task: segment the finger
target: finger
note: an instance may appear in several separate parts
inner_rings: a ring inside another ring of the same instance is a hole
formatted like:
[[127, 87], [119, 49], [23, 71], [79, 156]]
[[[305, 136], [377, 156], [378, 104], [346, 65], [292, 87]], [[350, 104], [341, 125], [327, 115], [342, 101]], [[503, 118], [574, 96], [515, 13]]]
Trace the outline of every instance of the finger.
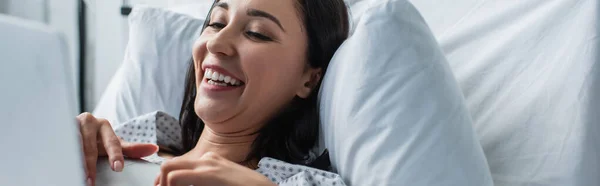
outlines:
[[155, 186], [160, 184], [161, 174], [162, 173], [158, 173], [158, 174], [155, 179], [154, 182], [154, 186]]
[[123, 155], [124, 155], [131, 158], [140, 158], [148, 156], [158, 152], [159, 148], [157, 145], [144, 143], [135, 143], [123, 142], [121, 143], [122, 149]]
[[96, 118], [90, 113], [89, 112], [86, 112], [82, 113], [76, 117], [76, 118], [80, 124], [89, 123], [95, 122]]
[[[77, 128], [80, 132], [79, 134], [78, 132], [78, 137], [81, 149], [84, 149], [83, 136], [82, 138], [81, 130], [81, 126], [79, 118], [77, 117], [76, 119], [78, 123], [77, 124]], [[87, 185], [90, 185], [90, 181], [88, 175], [89, 174], [88, 171], [87, 162], [86, 164], [85, 156], [81, 159], [83, 166], [84, 164], [84, 168], [86, 175], [85, 173], [84, 177], [85, 175], [84, 180], [86, 180]]]
[[86, 163], [85, 163], [87, 172], [87, 176], [93, 183], [96, 177], [96, 164], [98, 155], [97, 140], [97, 134], [98, 130], [96, 120], [91, 114], [87, 113], [82, 113], [78, 118], [80, 122], [80, 134], [82, 135], [83, 143], [83, 147], [84, 155]]
[[[202, 183], [202, 185], [209, 185], [209, 183], [203, 183], [201, 182], [201, 178], [196, 171], [192, 170], [176, 170], [167, 174], [167, 182], [166, 186], [182, 186], [199, 185], [199, 183]], [[160, 185], [163, 186], [163, 184]]]
[[167, 176], [170, 172], [178, 170], [190, 170], [195, 168], [195, 164], [190, 160], [185, 159], [181, 158], [179, 158], [175, 160], [169, 160], [165, 162], [161, 165], [161, 180], [160, 182], [161, 186], [164, 186], [167, 182], [168, 184]]
[[[98, 155], [97, 154], [97, 145], [95, 141], [96, 141], [94, 136], [93, 138], [95, 139], [89, 139], [90, 138], [92, 137], [88, 136], [84, 137], [84, 150], [85, 163], [87, 170], [87, 178], [92, 180], [90, 181], [94, 181], [96, 177], [96, 164]], [[85, 138], [89, 138], [87, 139], [85, 139]]]
[[104, 150], [108, 156], [112, 171], [121, 172], [124, 167], [124, 160], [121, 144], [119, 138], [115, 134], [109, 122], [105, 120], [98, 120], [101, 122], [101, 126], [99, 130], [99, 134], [101, 138], [103, 146], [104, 146]]

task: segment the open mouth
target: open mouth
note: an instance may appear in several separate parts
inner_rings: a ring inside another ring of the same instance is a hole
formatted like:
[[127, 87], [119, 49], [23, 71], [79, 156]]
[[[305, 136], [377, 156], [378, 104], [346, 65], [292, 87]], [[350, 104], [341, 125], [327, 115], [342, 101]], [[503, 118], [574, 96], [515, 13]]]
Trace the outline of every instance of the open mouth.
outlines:
[[244, 84], [245, 83], [240, 80], [227, 75], [225, 75], [214, 70], [209, 68], [208, 67], [205, 71], [204, 75], [204, 79], [206, 79], [207, 83], [211, 85], [227, 87], [238, 87], [244, 85]]

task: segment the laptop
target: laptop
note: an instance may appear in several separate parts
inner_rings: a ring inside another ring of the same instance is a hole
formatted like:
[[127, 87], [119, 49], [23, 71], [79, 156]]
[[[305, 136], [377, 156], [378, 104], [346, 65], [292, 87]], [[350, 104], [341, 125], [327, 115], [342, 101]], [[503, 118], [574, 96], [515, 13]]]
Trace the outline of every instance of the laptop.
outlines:
[[0, 88], [0, 146], [0, 161], [4, 161], [0, 167], [0, 185], [84, 185], [83, 163], [78, 136], [78, 129], [75, 121], [77, 101], [71, 75], [65, 40], [58, 32], [42, 24], [0, 14]]
[[[85, 185], [85, 175], [77, 121], [74, 118], [79, 114], [77, 110], [77, 101], [66, 42], [64, 38], [58, 31], [39, 23], [0, 14], [0, 149], [0, 166], [0, 185], [55, 185], [76, 186]], [[124, 172], [114, 174], [108, 165], [106, 158], [99, 158], [96, 185], [152, 185], [160, 166], [140, 160], [126, 160]]]
[[122, 172], [115, 172], [111, 169], [107, 158], [99, 158], [97, 166], [97, 178], [95, 182], [96, 186], [141, 186], [145, 185], [149, 186], [154, 184], [154, 180], [160, 171], [160, 167], [159, 165], [142, 160], [126, 159], [124, 168]]

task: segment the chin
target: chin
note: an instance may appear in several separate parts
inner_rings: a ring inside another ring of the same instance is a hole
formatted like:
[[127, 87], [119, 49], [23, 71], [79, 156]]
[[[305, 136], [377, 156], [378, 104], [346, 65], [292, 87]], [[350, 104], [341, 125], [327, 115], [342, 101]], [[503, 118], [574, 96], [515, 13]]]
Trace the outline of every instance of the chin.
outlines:
[[194, 110], [198, 117], [205, 122], [214, 124], [223, 123], [231, 119], [235, 114], [234, 110], [237, 110], [229, 104], [215, 103], [215, 101], [211, 101], [200, 98], [200, 99], [197, 98], [194, 106]]

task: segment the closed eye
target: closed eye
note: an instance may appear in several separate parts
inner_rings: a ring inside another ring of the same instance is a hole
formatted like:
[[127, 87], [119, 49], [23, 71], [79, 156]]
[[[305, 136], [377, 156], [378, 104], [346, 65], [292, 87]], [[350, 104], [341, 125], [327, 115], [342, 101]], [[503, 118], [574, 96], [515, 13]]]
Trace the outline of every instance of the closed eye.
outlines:
[[222, 23], [217, 22], [213, 22], [208, 25], [207, 26], [218, 30], [223, 29], [226, 25]]
[[273, 41], [273, 39], [271, 39], [271, 38], [257, 32], [247, 31], [246, 34], [248, 37], [257, 39], [263, 41]]

